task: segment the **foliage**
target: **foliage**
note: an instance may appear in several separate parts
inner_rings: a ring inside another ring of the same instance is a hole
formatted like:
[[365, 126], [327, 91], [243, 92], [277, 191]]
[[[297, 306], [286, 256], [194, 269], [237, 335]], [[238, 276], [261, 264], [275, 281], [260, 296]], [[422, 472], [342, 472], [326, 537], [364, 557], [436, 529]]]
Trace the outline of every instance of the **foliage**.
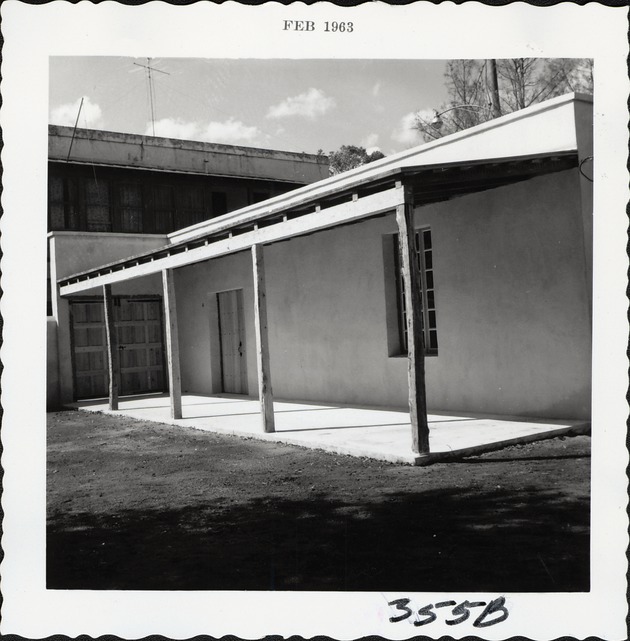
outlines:
[[[593, 61], [589, 59], [556, 59], [518, 58], [512, 59], [496, 60], [496, 67], [500, 109], [502, 114], [510, 113], [551, 98], [571, 92], [593, 93]], [[444, 77], [450, 98], [435, 110], [418, 112], [414, 126], [426, 142], [476, 125], [493, 118], [490, 89], [490, 65], [488, 60], [456, 60], [448, 62]], [[439, 120], [435, 115], [440, 114]]]
[[351, 145], [343, 145], [336, 151], [329, 152], [329, 165], [331, 175], [335, 175], [374, 161], [385, 157], [383, 153], [377, 150], [368, 153], [364, 147]]

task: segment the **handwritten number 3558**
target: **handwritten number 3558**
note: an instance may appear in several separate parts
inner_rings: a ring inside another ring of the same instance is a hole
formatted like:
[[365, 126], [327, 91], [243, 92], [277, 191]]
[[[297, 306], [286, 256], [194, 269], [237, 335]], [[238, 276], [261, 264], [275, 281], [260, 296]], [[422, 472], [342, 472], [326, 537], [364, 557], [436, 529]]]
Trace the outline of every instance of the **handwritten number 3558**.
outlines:
[[[470, 608], [486, 606], [473, 623], [473, 626], [478, 628], [491, 626], [500, 623], [508, 618], [508, 611], [505, 605], [505, 597], [499, 597], [489, 603], [465, 601], [459, 604], [451, 600], [427, 605], [418, 609], [417, 614], [419, 618], [413, 621], [414, 626], [423, 626], [431, 623], [437, 619], [437, 615], [434, 609], [452, 607], [451, 614], [457, 618], [444, 620], [447, 625], [456, 625], [462, 623], [470, 617]], [[413, 615], [413, 611], [408, 606], [410, 599], [402, 598], [389, 602], [388, 605], [393, 606], [404, 614], [390, 617], [390, 622], [395, 623], [406, 619]], [[487, 621], [486, 619], [497, 612], [501, 614]]]

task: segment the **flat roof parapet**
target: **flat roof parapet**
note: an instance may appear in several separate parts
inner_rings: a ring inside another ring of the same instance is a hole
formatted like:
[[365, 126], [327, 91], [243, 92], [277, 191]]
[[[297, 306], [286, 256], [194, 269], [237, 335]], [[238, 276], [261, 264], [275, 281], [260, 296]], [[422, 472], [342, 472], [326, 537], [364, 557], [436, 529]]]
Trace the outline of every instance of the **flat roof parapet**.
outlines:
[[320, 154], [310, 154], [222, 144], [80, 128], [56, 125], [49, 125], [49, 160], [77, 163], [211, 175], [269, 180], [306, 184], [328, 177], [328, 158]]

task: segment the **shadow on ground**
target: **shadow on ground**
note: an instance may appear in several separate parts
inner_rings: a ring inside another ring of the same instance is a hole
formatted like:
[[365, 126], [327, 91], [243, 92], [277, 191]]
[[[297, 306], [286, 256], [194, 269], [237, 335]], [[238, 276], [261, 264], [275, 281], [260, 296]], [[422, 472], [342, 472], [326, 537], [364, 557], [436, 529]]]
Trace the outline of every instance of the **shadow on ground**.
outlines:
[[533, 488], [510, 492], [497, 487], [490, 490], [432, 490], [381, 495], [381, 500], [359, 496], [347, 503], [316, 492], [307, 500], [257, 499], [248, 503], [216, 501], [176, 510], [138, 510], [107, 514], [58, 514], [48, 520], [47, 587], [51, 589], [256, 590], [445, 591], [529, 592], [585, 591], [589, 590], [589, 499]]

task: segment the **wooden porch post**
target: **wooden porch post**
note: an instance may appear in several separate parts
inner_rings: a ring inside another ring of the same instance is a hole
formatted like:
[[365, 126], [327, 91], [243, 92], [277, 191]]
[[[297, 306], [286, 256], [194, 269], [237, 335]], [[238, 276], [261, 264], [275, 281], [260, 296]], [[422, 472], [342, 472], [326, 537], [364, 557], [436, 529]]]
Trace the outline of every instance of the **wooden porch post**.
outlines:
[[165, 325], [169, 387], [171, 411], [171, 418], [176, 419], [182, 418], [181, 387], [178, 328], [175, 289], [172, 269], [163, 269], [162, 274], [165, 317]]
[[430, 450], [426, 403], [424, 360], [424, 351], [422, 335], [422, 314], [419, 271], [415, 242], [415, 231], [413, 223], [413, 195], [410, 188], [400, 185], [404, 192], [404, 203], [396, 207], [396, 220], [398, 228], [400, 264], [404, 283], [404, 293], [407, 322], [409, 406], [412, 432], [412, 451], [419, 454], [428, 454]]
[[273, 407], [273, 398], [271, 380], [268, 336], [265, 277], [263, 249], [261, 245], [253, 245], [251, 249], [252, 253], [254, 292], [257, 367], [259, 396], [261, 407], [261, 413], [264, 432], [270, 433], [275, 431], [275, 423]]
[[113, 306], [113, 302], [111, 292], [111, 285], [103, 285], [103, 290], [107, 347], [108, 359], [109, 387], [109, 410], [118, 410], [118, 399], [119, 359], [118, 340], [114, 321]]

